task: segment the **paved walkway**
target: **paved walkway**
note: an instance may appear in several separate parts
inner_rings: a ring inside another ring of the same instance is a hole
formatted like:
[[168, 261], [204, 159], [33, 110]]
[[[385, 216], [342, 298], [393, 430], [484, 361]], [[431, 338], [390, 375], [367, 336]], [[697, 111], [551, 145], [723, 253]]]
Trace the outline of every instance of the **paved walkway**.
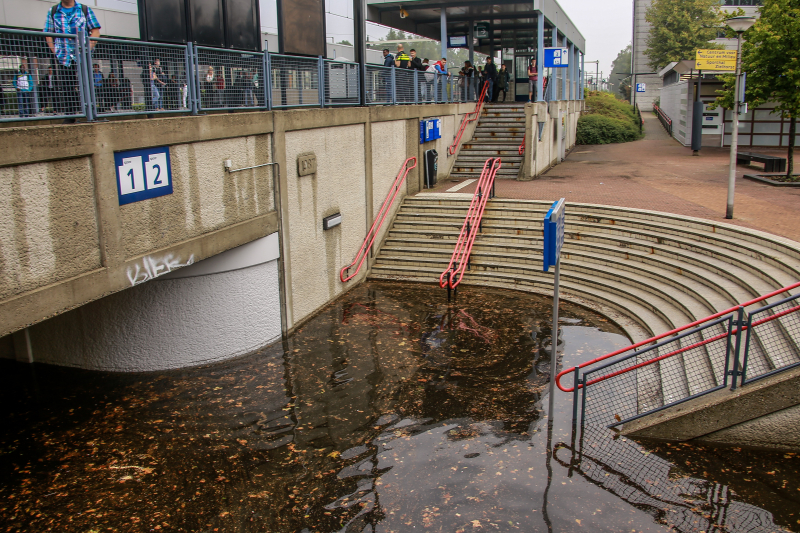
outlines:
[[[742, 179], [742, 174], [758, 172], [755, 167], [738, 166], [733, 220], [724, 220], [727, 195], [727, 180], [729, 164], [729, 149], [703, 147], [700, 157], [692, 156], [692, 151], [669, 137], [653, 114], [645, 113], [645, 139], [631, 143], [575, 147], [564, 162], [551, 169], [544, 175], [534, 181], [498, 180], [496, 190], [498, 196], [508, 198], [554, 200], [563, 197], [570, 201], [656, 210], [732, 223], [765, 231], [800, 241], [800, 188], [781, 188]], [[757, 152], [785, 156], [786, 149], [757, 148]], [[444, 180], [434, 191], [442, 192], [458, 183]], [[474, 193], [475, 185], [471, 184], [456, 192]], [[795, 150], [796, 161], [800, 161], [800, 150]]]

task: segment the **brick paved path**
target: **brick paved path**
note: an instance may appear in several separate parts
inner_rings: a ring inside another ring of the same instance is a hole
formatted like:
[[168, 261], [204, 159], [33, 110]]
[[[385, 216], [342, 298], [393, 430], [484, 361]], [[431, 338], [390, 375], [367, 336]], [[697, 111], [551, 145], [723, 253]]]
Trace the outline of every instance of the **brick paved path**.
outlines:
[[[570, 201], [656, 210], [727, 222], [762, 230], [800, 241], [800, 188], [781, 188], [742, 179], [744, 173], [758, 173], [757, 167], [738, 166], [733, 220], [725, 221], [729, 149], [703, 147], [700, 157], [692, 156], [692, 151], [669, 137], [653, 114], [645, 113], [645, 139], [629, 143], [575, 147], [564, 162], [551, 169], [544, 175], [534, 181], [498, 180], [496, 190], [498, 196], [508, 198], [554, 200], [563, 197]], [[786, 157], [786, 149], [757, 148], [752, 151]], [[442, 192], [457, 184], [446, 180], [437, 186], [434, 192]], [[474, 184], [457, 191], [461, 193], [473, 193], [475, 188]], [[800, 160], [800, 150], [795, 151], [795, 161]]]

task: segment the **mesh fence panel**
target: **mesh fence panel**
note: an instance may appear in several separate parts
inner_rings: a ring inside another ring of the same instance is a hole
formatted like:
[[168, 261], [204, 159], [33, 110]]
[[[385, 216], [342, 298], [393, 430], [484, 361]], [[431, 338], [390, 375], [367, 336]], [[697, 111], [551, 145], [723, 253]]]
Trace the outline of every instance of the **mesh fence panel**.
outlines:
[[395, 71], [396, 95], [396, 104], [407, 104], [415, 102], [415, 96], [414, 71], [405, 69], [396, 68]]
[[800, 295], [794, 295], [777, 301], [749, 313], [747, 333], [745, 339], [742, 362], [745, 374], [745, 382], [767, 375], [774, 371], [788, 368], [800, 364], [800, 299]]
[[156, 44], [103, 38], [91, 38], [94, 47], [91, 59], [91, 88], [95, 110], [99, 117], [105, 115], [190, 111], [190, 106], [185, 46]]
[[346, 105], [357, 105], [360, 103], [359, 90], [359, 65], [356, 63], [325, 60], [324, 64], [325, 74], [325, 106]]
[[[60, 118], [72, 118], [85, 116], [82, 104], [79, 61], [81, 48], [75, 35], [59, 35], [0, 28], [0, 121]], [[63, 54], [60, 59], [55, 55], [46, 40], [49, 36], [55, 49]]]
[[725, 384], [725, 373], [729, 363], [729, 354], [732, 349], [727, 332], [733, 323], [734, 315], [727, 316], [633, 353], [594, 369], [585, 372], [586, 385], [583, 416], [586, 422], [607, 425], [615, 424], [670, 404], [684, 400], [694, 395], [720, 388]]
[[368, 104], [392, 104], [391, 83], [391, 68], [371, 65], [366, 65], [366, 99]]
[[308, 106], [319, 106], [319, 63], [317, 59], [277, 55], [272, 54], [271, 59], [271, 73], [273, 108]]
[[201, 109], [225, 109], [248, 108], [254, 109], [267, 107], [263, 89], [264, 77], [262, 53], [235, 51], [203, 47], [196, 47], [197, 84]]

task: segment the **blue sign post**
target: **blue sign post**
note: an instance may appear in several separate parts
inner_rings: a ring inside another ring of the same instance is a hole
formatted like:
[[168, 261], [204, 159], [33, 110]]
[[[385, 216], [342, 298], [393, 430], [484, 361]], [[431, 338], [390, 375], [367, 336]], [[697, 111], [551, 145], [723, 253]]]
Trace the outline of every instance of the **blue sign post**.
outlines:
[[553, 319], [551, 335], [551, 354], [549, 412], [548, 410], [549, 424], [553, 424], [554, 410], [554, 402], [557, 371], [558, 318], [560, 269], [560, 252], [564, 242], [565, 230], [565, 199], [561, 197], [559, 201], [553, 203], [545, 216], [543, 229], [544, 237], [543, 262], [543, 271], [548, 272], [550, 266], [555, 266], [553, 308]]
[[123, 205], [174, 193], [173, 192], [169, 146], [158, 147], [114, 153], [115, 160], [119, 205]]

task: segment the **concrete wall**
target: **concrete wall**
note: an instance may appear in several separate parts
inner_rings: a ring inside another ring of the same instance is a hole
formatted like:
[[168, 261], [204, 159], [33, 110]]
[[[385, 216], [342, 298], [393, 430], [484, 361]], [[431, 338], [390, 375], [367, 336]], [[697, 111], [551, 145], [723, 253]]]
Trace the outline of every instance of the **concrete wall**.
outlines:
[[[577, 122], [583, 109], [583, 100], [569, 101], [537, 102], [526, 105], [526, 126], [525, 149], [523, 163], [518, 180], [527, 180], [535, 178], [554, 166], [561, 162], [559, 151], [559, 132], [561, 132], [561, 141], [564, 146], [565, 153], [573, 148], [576, 140]], [[558, 121], [560, 111], [564, 120], [564, 129], [560, 131]], [[542, 127], [541, 135], [539, 135], [540, 122]]]
[[[346, 289], [337, 279], [339, 269], [353, 259], [389, 187], [407, 156], [420, 156], [419, 120], [424, 117], [442, 117], [445, 129], [443, 139], [436, 143], [441, 153], [440, 176], [448, 172], [446, 149], [461, 118], [474, 104], [366, 107], [362, 108], [312, 109], [134, 120], [87, 124], [6, 128], [0, 132], [0, 183], [0, 337], [100, 298], [278, 231], [281, 223], [284, 229], [283, 255], [286, 269], [284, 327], [289, 329]], [[171, 195], [120, 206], [118, 202], [114, 152], [166, 145], [170, 151], [174, 191]], [[276, 208], [272, 166], [226, 173], [222, 161], [230, 159], [234, 169], [276, 162], [280, 163], [282, 218]], [[318, 173], [297, 178], [297, 154], [310, 151], [317, 155]], [[321, 234], [322, 217], [338, 209], [344, 216], [343, 227]], [[419, 191], [422, 186], [422, 161], [410, 173], [402, 195]]]

